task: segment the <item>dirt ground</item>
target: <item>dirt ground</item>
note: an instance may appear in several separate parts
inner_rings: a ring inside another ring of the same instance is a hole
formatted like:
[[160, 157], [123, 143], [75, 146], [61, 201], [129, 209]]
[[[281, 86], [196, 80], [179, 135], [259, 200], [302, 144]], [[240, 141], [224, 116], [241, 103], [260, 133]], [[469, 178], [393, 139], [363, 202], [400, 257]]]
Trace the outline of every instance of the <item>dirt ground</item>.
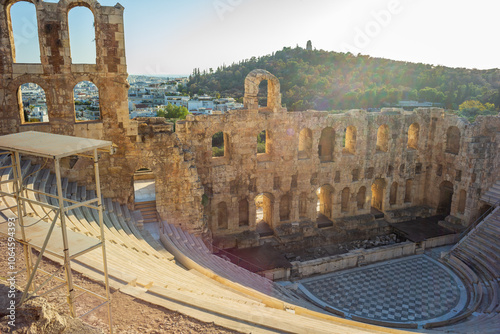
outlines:
[[[86, 323], [74, 322], [69, 316], [69, 310], [66, 300], [65, 288], [61, 288], [40, 298], [36, 298], [16, 311], [16, 326], [14, 330], [8, 326], [9, 319], [5, 316], [7, 303], [11, 300], [7, 297], [9, 290], [8, 273], [11, 271], [8, 264], [8, 258], [7, 239], [0, 236], [0, 333], [92, 333], [94, 328], [84, 326], [89, 325], [104, 333], [108, 332], [108, 317], [107, 308], [103, 307], [81, 319]], [[209, 323], [205, 323], [178, 313], [134, 298], [118, 291], [112, 290], [112, 311], [114, 332], [131, 334], [140, 333], [204, 333], [213, 334], [238, 333]], [[73, 276], [75, 284], [99, 294], [104, 295], [105, 291], [103, 285], [89, 279], [74, 271]], [[76, 299], [76, 309], [77, 315], [82, 315], [101, 303], [95, 297], [85, 294]], [[39, 267], [51, 273], [57, 272], [60, 278], [63, 273], [59, 265], [47, 259], [43, 259]], [[16, 271], [24, 269], [24, 257], [22, 247], [17, 243], [16, 252]], [[24, 273], [15, 278], [18, 284], [26, 282], [26, 276]], [[59, 284], [53, 280], [41, 291], [47, 291]], [[59, 322], [65, 324], [66, 329], [61, 330]], [[42, 283], [45, 279], [41, 275], [37, 282]], [[36, 318], [39, 323], [33, 323]], [[40, 319], [45, 317], [51, 320]]]

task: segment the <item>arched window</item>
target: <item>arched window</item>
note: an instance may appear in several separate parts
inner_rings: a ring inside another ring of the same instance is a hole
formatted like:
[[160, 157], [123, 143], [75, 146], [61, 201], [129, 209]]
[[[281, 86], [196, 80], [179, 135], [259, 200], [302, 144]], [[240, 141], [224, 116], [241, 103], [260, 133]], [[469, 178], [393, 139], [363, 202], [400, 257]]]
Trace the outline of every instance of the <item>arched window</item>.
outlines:
[[364, 207], [366, 200], [366, 186], [365, 188], [364, 186], [360, 188], [357, 195], [357, 206], [358, 210], [360, 210], [364, 209]]
[[264, 130], [257, 135], [257, 153], [260, 154], [266, 153], [270, 153], [270, 147], [271, 143], [270, 139], [270, 135], [269, 131], [265, 130]]
[[321, 135], [318, 147], [318, 151], [319, 157], [321, 162], [329, 162], [333, 161], [334, 150], [335, 142], [335, 132], [333, 128], [329, 127], [323, 129]]
[[406, 203], [410, 203], [412, 200], [412, 191], [413, 180], [409, 179], [410, 180], [406, 180], [405, 197], [404, 202]]
[[312, 141], [312, 131], [307, 128], [303, 128], [299, 134], [299, 141], [298, 158], [301, 159], [308, 159], [311, 157]]
[[87, 81], [83, 81], [74, 86], [74, 92], [75, 116], [76, 121], [93, 121], [101, 119], [100, 106], [99, 95], [99, 91], [96, 85], [91, 82]]
[[288, 221], [290, 218], [290, 206], [291, 202], [290, 195], [288, 194], [286, 194], [281, 197], [279, 209], [280, 210], [279, 215], [280, 213], [280, 221]]
[[273, 75], [267, 71], [261, 69], [257, 69], [250, 72], [245, 79], [245, 88], [244, 103], [245, 109], [258, 109], [260, 104], [261, 105], [266, 107], [263, 111], [277, 111], [281, 106], [280, 84], [278, 79]]
[[249, 224], [249, 205], [248, 200], [244, 198], [239, 201], [239, 226], [248, 226]]
[[391, 165], [389, 165], [387, 171], [387, 176], [390, 177], [392, 176], [394, 169], [395, 168]]
[[420, 127], [418, 123], [414, 123], [410, 125], [408, 132], [408, 140], [407, 147], [410, 149], [418, 149], [418, 144]]
[[405, 164], [401, 164], [399, 170], [400, 174], [404, 174], [405, 172], [405, 168], [406, 168]]
[[222, 132], [218, 132], [212, 136], [212, 157], [216, 158], [217, 157], [221, 157], [228, 156], [228, 135]]
[[12, 45], [13, 59], [15, 63], [41, 63], [37, 16], [35, 4], [25, 1], [21, 1], [11, 5], [9, 12], [14, 45]]
[[71, 9], [68, 14], [68, 20], [70, 43], [72, 64], [96, 64], [96, 57], [95, 28], [94, 16], [91, 10], [82, 6], [78, 6]]
[[466, 191], [462, 189], [459, 194], [458, 212], [461, 214], [463, 214], [465, 213], [466, 201]]
[[386, 125], [381, 125], [378, 129], [377, 134], [376, 151], [379, 152], [388, 152], [389, 146], [389, 127]]
[[220, 202], [217, 206], [217, 228], [222, 229], [228, 229], [228, 225], [227, 204], [224, 202]]
[[394, 205], [398, 202], [397, 201], [398, 183], [397, 182], [393, 182], [390, 189], [390, 196], [389, 201], [390, 205]]
[[461, 136], [460, 131], [456, 126], [452, 126], [448, 128], [446, 136], [446, 152], [448, 153], [455, 154], [459, 154]]
[[49, 122], [48, 112], [47, 107], [45, 93], [43, 89], [38, 85], [34, 83], [28, 83], [21, 85], [18, 89], [18, 99], [20, 115], [22, 124], [29, 123], [38, 123]]
[[346, 154], [355, 154], [356, 152], [357, 129], [353, 126], [350, 126], [345, 129], [344, 138], [344, 144], [343, 153]]
[[259, 108], [267, 107], [268, 105], [268, 80], [263, 80], [259, 83], [259, 87], [258, 98]]

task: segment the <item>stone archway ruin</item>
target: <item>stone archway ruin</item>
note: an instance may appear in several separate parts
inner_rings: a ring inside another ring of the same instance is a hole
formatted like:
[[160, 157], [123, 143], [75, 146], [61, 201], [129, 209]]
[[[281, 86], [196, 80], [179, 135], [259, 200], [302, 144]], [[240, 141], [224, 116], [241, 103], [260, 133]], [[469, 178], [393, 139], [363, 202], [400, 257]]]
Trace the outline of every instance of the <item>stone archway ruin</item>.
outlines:
[[262, 81], [267, 80], [268, 82], [268, 89], [267, 106], [262, 109], [274, 112], [281, 111], [281, 102], [280, 83], [278, 79], [268, 71], [260, 69], [257, 69], [250, 72], [245, 79], [245, 86], [244, 105], [245, 109], [252, 110], [259, 109], [258, 98], [259, 86]]

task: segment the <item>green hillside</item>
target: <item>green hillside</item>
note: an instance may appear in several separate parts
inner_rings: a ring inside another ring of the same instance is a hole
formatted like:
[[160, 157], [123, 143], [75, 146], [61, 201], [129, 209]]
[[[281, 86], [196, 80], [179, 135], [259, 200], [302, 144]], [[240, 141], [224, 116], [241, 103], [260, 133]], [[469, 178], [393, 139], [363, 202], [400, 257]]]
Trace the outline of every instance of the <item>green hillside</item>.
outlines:
[[[447, 109], [457, 110], [462, 103], [468, 100], [477, 100], [491, 110], [493, 103], [497, 109], [500, 105], [500, 69], [484, 70], [445, 67], [411, 63], [378, 58], [319, 50], [309, 51], [300, 47], [283, 49], [270, 55], [250, 59], [202, 72], [198, 69], [194, 70], [187, 86], [183, 89], [190, 94], [206, 94], [227, 96], [241, 99], [244, 93], [244, 79], [250, 71], [258, 68], [267, 70], [279, 78], [283, 97], [282, 101], [290, 111], [311, 109], [322, 110], [338, 110], [356, 108], [377, 108], [396, 105], [399, 100], [413, 100], [423, 102], [432, 102]], [[265, 87], [261, 87], [263, 98]]]

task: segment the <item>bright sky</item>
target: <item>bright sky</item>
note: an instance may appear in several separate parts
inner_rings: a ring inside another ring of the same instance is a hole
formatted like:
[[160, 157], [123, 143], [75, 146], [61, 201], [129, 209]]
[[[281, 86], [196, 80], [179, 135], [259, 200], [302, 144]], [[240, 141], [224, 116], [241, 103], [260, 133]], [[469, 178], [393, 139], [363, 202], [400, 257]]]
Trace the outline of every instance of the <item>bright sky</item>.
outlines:
[[[260, 0], [119, 0], [125, 8], [125, 29], [128, 72], [132, 74], [190, 74], [194, 68], [207, 69], [274, 52], [285, 47], [306, 46], [307, 40], [311, 40], [314, 48], [335, 51], [347, 51], [391, 59], [459, 67], [486, 69], [500, 67], [500, 60], [497, 40], [500, 1], [488, 0]], [[92, 31], [92, 17], [87, 15], [86, 21], [80, 23], [78, 18], [83, 18], [89, 10], [76, 8], [70, 11], [70, 38], [73, 50], [77, 48], [74, 42], [80, 37], [87, 44], [77, 50], [78, 57], [73, 56], [73, 62], [94, 61], [95, 57], [91, 34], [84, 34], [85, 29]], [[16, 46], [18, 62], [33, 62], [29, 58], [37, 57], [36, 48], [28, 49], [28, 41], [36, 38], [36, 34], [30, 33], [30, 16], [26, 14], [26, 9], [33, 5], [23, 2], [13, 5], [13, 16], [17, 12], [22, 18], [17, 25], [13, 22], [15, 33], [21, 37], [21, 45]], [[101, 5], [112, 6], [116, 4], [116, 0], [100, 0]]]

